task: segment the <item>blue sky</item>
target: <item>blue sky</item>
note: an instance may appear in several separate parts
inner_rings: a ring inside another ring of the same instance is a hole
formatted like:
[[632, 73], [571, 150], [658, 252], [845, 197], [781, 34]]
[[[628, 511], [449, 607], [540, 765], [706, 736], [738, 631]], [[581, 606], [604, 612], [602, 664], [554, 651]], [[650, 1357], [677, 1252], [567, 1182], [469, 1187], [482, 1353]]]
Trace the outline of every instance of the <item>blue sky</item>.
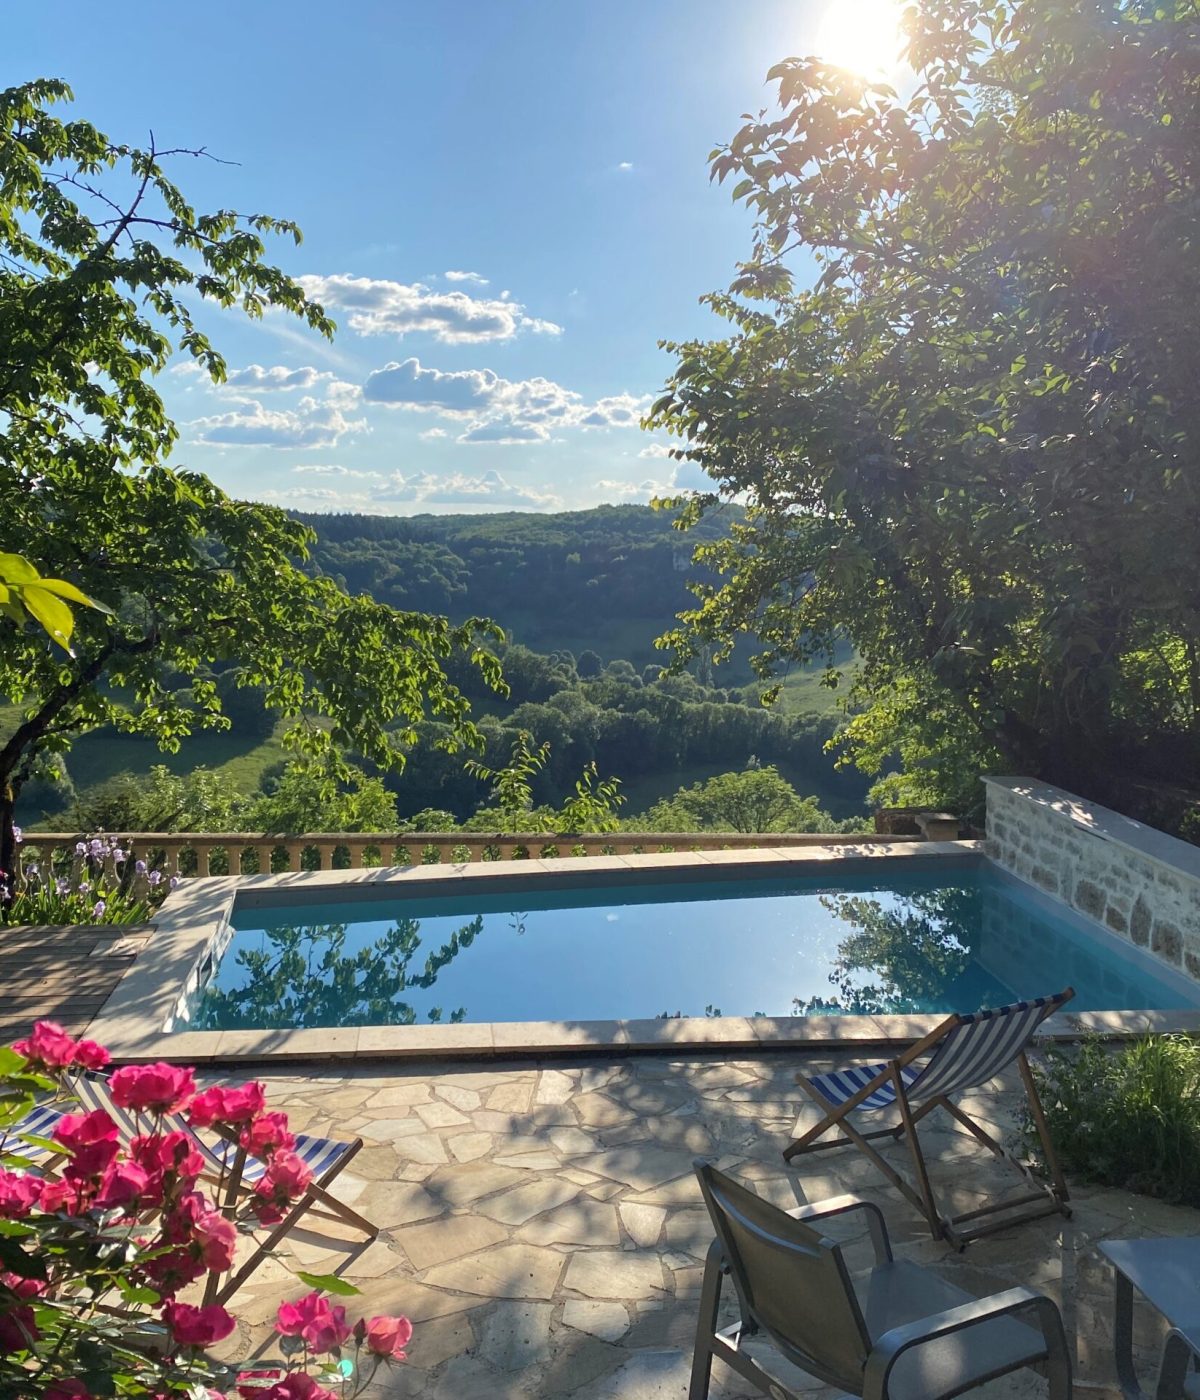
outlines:
[[202, 470], [235, 494], [306, 509], [394, 512], [580, 508], [604, 501], [642, 500], [673, 485], [674, 464], [636, 422], [670, 368], [656, 341], [720, 331], [697, 297], [726, 284], [750, 245], [750, 217], [707, 179], [706, 153], [737, 130], [740, 115], [773, 100], [764, 74], [782, 56], [813, 51], [841, 0], [461, 0], [455, 4], [267, 2], [195, 6], [47, 1], [6, 14], [4, 86], [35, 76], [61, 76], [76, 90], [76, 111], [122, 141], [205, 147], [236, 165], [186, 161], [174, 173], [195, 203], [294, 217], [306, 233], [301, 249], [279, 243], [273, 256], [324, 302], [340, 325], [333, 347], [280, 315], [253, 326], [234, 314], [213, 313], [206, 323], [233, 372], [220, 390], [179, 368], [161, 381], [169, 409], [183, 426], [176, 461]]

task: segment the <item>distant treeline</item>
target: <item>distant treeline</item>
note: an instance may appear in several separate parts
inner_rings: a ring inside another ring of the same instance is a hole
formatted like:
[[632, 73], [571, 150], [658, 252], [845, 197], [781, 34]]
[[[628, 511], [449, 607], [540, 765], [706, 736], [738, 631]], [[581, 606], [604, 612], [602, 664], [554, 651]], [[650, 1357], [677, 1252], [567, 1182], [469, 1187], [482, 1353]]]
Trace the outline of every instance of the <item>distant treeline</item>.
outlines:
[[576, 639], [595, 627], [604, 658], [648, 659], [654, 637], [672, 625], [677, 612], [693, 601], [685, 582], [698, 576], [690, 561], [694, 543], [725, 533], [726, 520], [708, 520], [700, 531], [684, 535], [672, 528], [672, 513], [631, 505], [549, 515], [516, 512], [492, 515], [391, 517], [360, 515], [301, 515], [319, 536], [313, 564], [355, 592], [365, 592], [398, 608], [446, 614], [457, 620], [474, 614], [492, 617], [531, 644], [552, 650], [556, 635]]

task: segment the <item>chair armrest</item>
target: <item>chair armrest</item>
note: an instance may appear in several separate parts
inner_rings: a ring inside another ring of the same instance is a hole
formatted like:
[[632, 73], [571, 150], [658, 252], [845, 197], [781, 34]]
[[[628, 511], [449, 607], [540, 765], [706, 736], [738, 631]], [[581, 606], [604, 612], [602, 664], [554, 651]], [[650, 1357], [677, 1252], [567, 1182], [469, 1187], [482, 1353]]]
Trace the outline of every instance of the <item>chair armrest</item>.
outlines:
[[804, 1222], [815, 1221], [859, 1210], [865, 1211], [868, 1216], [868, 1225], [877, 1263], [892, 1262], [893, 1256], [885, 1219], [879, 1205], [851, 1194], [845, 1194], [825, 1201], [809, 1204], [790, 1209], [787, 1213], [790, 1217]]
[[1051, 1299], [1025, 1286], [1017, 1286], [985, 1298], [964, 1303], [922, 1319], [890, 1329], [875, 1341], [864, 1372], [864, 1400], [882, 1400], [887, 1394], [888, 1379], [895, 1364], [905, 1352], [928, 1341], [1028, 1309], [1036, 1310], [1039, 1329], [1045, 1339], [1048, 1358], [1068, 1364], [1065, 1336], [1059, 1311]]
[[1180, 1328], [1172, 1328], [1168, 1335], [1164, 1347], [1154, 1394], [1155, 1400], [1184, 1400], [1189, 1392], [1184, 1387], [1194, 1359], [1200, 1361], [1200, 1338]]

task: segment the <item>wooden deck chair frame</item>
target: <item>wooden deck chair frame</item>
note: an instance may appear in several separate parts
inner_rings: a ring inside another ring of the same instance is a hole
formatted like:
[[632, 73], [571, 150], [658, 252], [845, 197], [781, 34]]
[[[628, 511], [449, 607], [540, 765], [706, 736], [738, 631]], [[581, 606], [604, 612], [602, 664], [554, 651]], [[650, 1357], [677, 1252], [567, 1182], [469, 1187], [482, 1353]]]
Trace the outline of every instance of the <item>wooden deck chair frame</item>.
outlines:
[[[203, 1302], [223, 1304], [241, 1288], [281, 1241], [293, 1231], [307, 1213], [337, 1219], [358, 1229], [370, 1240], [377, 1238], [380, 1228], [339, 1200], [328, 1190], [336, 1178], [364, 1146], [360, 1136], [346, 1144], [346, 1148], [324, 1172], [314, 1178], [304, 1194], [261, 1242], [256, 1240], [254, 1251], [240, 1266], [230, 1272], [222, 1285], [218, 1275], [210, 1274]], [[239, 1197], [253, 1192], [253, 1186], [242, 1179], [248, 1155], [232, 1134], [222, 1133], [237, 1149], [227, 1180], [223, 1209], [231, 1215]], [[207, 1158], [223, 1166], [203, 1141], [188, 1128]]]
[[[1038, 1026], [1074, 996], [1073, 988], [1055, 995], [969, 1015], [953, 1014], [893, 1059], [873, 1067], [876, 1071], [854, 1092], [836, 1103], [821, 1090], [831, 1077], [796, 1075], [797, 1082], [825, 1115], [783, 1149], [787, 1163], [804, 1154], [849, 1145], [856, 1146], [925, 1219], [934, 1238], [944, 1238], [960, 1250], [974, 1239], [1038, 1218], [1059, 1214], [1070, 1218], [1068, 1191], [1024, 1049]], [[954, 1215], [945, 1215], [939, 1208], [917, 1132], [919, 1123], [937, 1107], [945, 1110], [980, 1143], [1017, 1170], [1031, 1187], [1028, 1192]], [[1050, 1180], [1042, 1181], [948, 1095], [984, 1083], [1008, 1065], [1017, 1065]], [[996, 1023], [1001, 1016], [1041, 1009], [1028, 1033], [1000, 1065], [992, 1063], [981, 1077], [962, 1076], [963, 1082], [925, 1097], [921, 1084], [936, 1077], [933, 1072], [951, 1040], [969, 1026]], [[904, 1178], [871, 1144], [879, 1138], [907, 1139], [915, 1181]], [[895, 1105], [900, 1122], [888, 1127], [863, 1132], [850, 1121], [853, 1114]], [[819, 1141], [836, 1128], [842, 1135], [826, 1141]], [[914, 1070], [915, 1062], [924, 1059], [925, 1064]]]
[[[337, 1198], [329, 1188], [364, 1146], [361, 1136], [342, 1144], [343, 1150], [312, 1181], [301, 1198], [293, 1204], [281, 1222], [271, 1228], [263, 1241], [256, 1240], [252, 1254], [222, 1282], [219, 1275], [210, 1275], [203, 1301], [223, 1303], [239, 1290], [280, 1242], [309, 1214], [349, 1224], [374, 1241], [380, 1228]], [[164, 1130], [183, 1132], [205, 1159], [206, 1168], [201, 1177], [220, 1192], [219, 1207], [231, 1216], [240, 1198], [252, 1194], [256, 1183], [245, 1180], [245, 1167], [250, 1158], [233, 1133], [214, 1126], [214, 1131], [235, 1150], [222, 1156], [179, 1114], [164, 1114], [162, 1120]], [[142, 1131], [138, 1115], [112, 1103], [105, 1076], [89, 1073], [76, 1077], [76, 1089], [85, 1105], [105, 1109], [127, 1139]]]

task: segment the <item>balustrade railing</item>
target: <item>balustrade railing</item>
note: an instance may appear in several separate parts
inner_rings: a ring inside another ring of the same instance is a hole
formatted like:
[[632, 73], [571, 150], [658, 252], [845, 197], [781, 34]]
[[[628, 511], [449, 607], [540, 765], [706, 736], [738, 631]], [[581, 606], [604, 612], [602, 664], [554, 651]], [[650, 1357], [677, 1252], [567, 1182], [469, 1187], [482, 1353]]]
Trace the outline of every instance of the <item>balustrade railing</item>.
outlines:
[[[295, 835], [268, 833], [168, 833], [122, 832], [105, 834], [133, 861], [143, 860], [166, 876], [230, 876], [310, 870], [345, 869], [516, 859], [539, 859], [620, 854], [867, 844], [887, 841], [924, 839], [921, 835], [895, 835], [871, 833], [833, 834], [648, 833], [620, 832], [591, 835], [543, 833], [310, 833]], [[64, 871], [81, 858], [76, 853], [78, 844], [95, 833], [29, 832], [19, 850], [18, 875], [34, 861], [44, 870]]]

